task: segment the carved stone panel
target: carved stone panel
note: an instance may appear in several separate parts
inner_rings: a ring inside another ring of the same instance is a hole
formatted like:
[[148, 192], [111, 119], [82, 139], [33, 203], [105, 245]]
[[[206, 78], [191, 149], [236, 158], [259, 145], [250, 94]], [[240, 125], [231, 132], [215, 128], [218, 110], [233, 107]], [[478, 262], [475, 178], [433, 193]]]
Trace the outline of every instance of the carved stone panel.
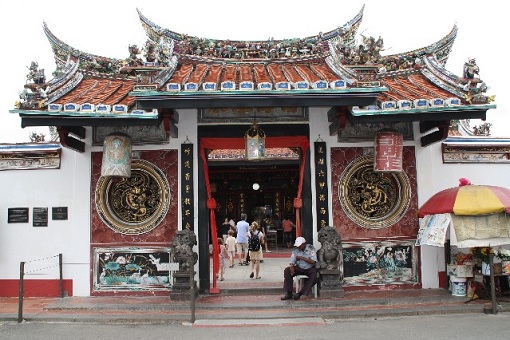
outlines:
[[[141, 212], [125, 208], [101, 205], [99, 212], [96, 201], [106, 200], [105, 193], [102, 194], [103, 198], [96, 198], [96, 191], [99, 186], [105, 188], [109, 185], [101, 179], [101, 168], [102, 152], [92, 152], [91, 197], [91, 243], [96, 246], [107, 244], [114, 244], [119, 247], [124, 244], [135, 245], [144, 245], [148, 243], [167, 246], [171, 243], [178, 228], [178, 150], [151, 150], [149, 151], [139, 151], [139, 160], [146, 161], [158, 170], [148, 171], [139, 171], [144, 175], [146, 180], [149, 172], [150, 181], [154, 184], [144, 185], [148, 188], [157, 186], [166, 187], [165, 180], [161, 179], [162, 175], [166, 180], [168, 187], [165, 193], [158, 191], [151, 193], [146, 193], [146, 197], [152, 197], [151, 207], [147, 207], [145, 215]], [[113, 227], [107, 224], [103, 219], [107, 213], [113, 222], [109, 222]], [[168, 202], [168, 209], [163, 206], [159, 206], [153, 202]], [[115, 186], [112, 182], [110, 186], [118, 189], [122, 186]], [[130, 201], [135, 197], [130, 194]], [[142, 207], [138, 202], [138, 208]], [[150, 202], [144, 204], [148, 206]], [[140, 224], [139, 229], [136, 224]], [[118, 232], [115, 228], [120, 228]], [[129, 233], [125, 233], [126, 228]], [[143, 194], [140, 199], [144, 198]]]
[[[397, 238], [415, 239], [418, 231], [416, 176], [416, 164], [414, 147], [404, 146], [403, 151], [403, 171], [407, 179], [400, 180], [393, 175], [388, 178], [374, 177], [375, 183], [369, 170], [373, 163], [369, 159], [363, 158], [370, 154], [371, 149], [358, 147], [338, 148], [331, 148], [331, 164], [332, 208], [333, 219], [332, 223], [342, 237], [343, 242], [354, 240], [376, 240]], [[384, 213], [378, 210], [372, 211], [375, 206], [387, 209]], [[394, 195], [391, 201], [384, 199], [388, 194]], [[349, 183], [350, 187], [345, 189], [342, 187], [343, 183]], [[342, 201], [344, 196], [350, 199], [350, 203]], [[408, 203], [398, 201], [401, 200], [408, 200]], [[379, 189], [371, 184], [378, 184]], [[409, 204], [406, 209], [404, 204]], [[388, 222], [391, 218], [394, 221]]]
[[374, 172], [374, 159], [373, 155], [367, 155], [356, 159], [350, 163], [342, 174], [338, 186], [338, 192], [340, 204], [349, 218], [361, 226], [374, 229], [385, 228], [394, 224], [399, 221], [406, 212], [410, 202], [410, 182], [405, 172], [391, 173]]
[[168, 182], [164, 174], [158, 168], [148, 161], [140, 160], [134, 160], [132, 163], [131, 177], [118, 180], [108, 177], [101, 177], [98, 181], [96, 188], [96, 207], [100, 217], [106, 225], [115, 231], [124, 234], [132, 234], [136, 235], [146, 233], [158, 226], [165, 216], [169, 208], [170, 194], [170, 190]]

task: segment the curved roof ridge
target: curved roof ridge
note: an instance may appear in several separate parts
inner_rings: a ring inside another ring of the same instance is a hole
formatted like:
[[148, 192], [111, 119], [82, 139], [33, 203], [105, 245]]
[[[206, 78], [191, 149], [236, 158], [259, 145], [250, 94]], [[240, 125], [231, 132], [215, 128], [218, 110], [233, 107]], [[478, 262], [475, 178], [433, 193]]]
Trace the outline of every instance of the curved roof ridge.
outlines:
[[274, 45], [283, 42], [299, 40], [306, 42], [315, 41], [319, 39], [327, 41], [341, 37], [345, 42], [352, 42], [363, 17], [365, 5], [363, 5], [359, 12], [350, 20], [342, 26], [324, 33], [321, 32], [317, 35], [300, 38], [287, 38], [276, 40], [271, 39], [255, 40], [243, 40], [217, 39], [194, 36], [189, 36], [183, 33], [179, 33], [160, 26], [149, 19], [137, 8], [138, 15], [144, 29], [149, 39], [155, 42], [160, 42], [162, 38], [171, 39], [177, 41], [183, 42], [186, 40], [192, 40], [201, 41], [214, 44], [216, 46], [218, 43], [229, 42], [233, 45], [236, 44], [245, 44], [270, 43]]
[[352, 86], [356, 83], [356, 72], [351, 69], [346, 67], [337, 61], [337, 59], [330, 56], [325, 59], [327, 64], [335, 74], [337, 74], [341, 79], [345, 80], [348, 84]]
[[[421, 69], [421, 72], [432, 81], [432, 78], [438, 79], [443, 85], [438, 84], [438, 86], [464, 99], [466, 102], [471, 103], [475, 102], [479, 104], [481, 103], [492, 102], [495, 98], [494, 94], [490, 96], [486, 94], [488, 88], [484, 81], [478, 77], [470, 78], [463, 74], [463, 77], [457, 76], [445, 69], [444, 65], [439, 64], [435, 56], [426, 56], [428, 57], [422, 58], [425, 64], [425, 67]], [[465, 69], [475, 60], [474, 59], [472, 59], [463, 65]]]
[[82, 73], [79, 72], [74, 74], [68, 82], [64, 85], [60, 87], [50, 94], [48, 97], [47, 103], [49, 104], [53, 103], [63, 96], [72, 91], [83, 79], [84, 78]]
[[[352, 39], [353, 39], [362, 20], [365, 6], [364, 3], [362, 7], [360, 10], [351, 20], [344, 24], [341, 28], [352, 32]], [[339, 28], [338, 28], [322, 34], [325, 40], [329, 40], [339, 35]]]
[[[68, 55], [72, 55], [75, 53], [80, 53], [77, 56], [80, 60], [91, 61], [94, 59], [98, 60], [105, 60], [113, 62], [119, 61], [119, 59], [105, 57], [81, 51], [72, 47], [55, 36], [49, 29], [46, 23], [44, 22], [43, 28], [46, 35], [52, 46], [55, 53], [64, 52]], [[66, 58], [62, 60], [66, 60]]]
[[147, 34], [150, 39], [154, 41], [159, 42], [159, 38], [163, 35], [167, 36], [174, 40], [181, 40], [185, 37], [183, 35], [173, 31], [163, 28], [147, 18], [146, 16], [142, 14], [140, 10], [136, 8], [138, 15], [143, 27]]
[[55, 77], [48, 81], [47, 84], [48, 85], [47, 90], [48, 95], [63, 85], [73, 77], [78, 71], [78, 63], [72, 59], [68, 59], [65, 65], [60, 68], [60, 72], [55, 75]]
[[52, 33], [45, 22], [43, 22], [43, 30], [49, 41], [53, 51], [56, 63], [61, 65], [65, 65], [70, 56], [76, 58], [80, 69], [98, 72], [104, 74], [104, 73], [113, 75], [114, 74], [118, 75], [120, 68], [124, 66], [125, 60], [101, 56], [86, 52], [84, 52], [69, 45], [58, 38]]
[[399, 59], [399, 58], [411, 55], [418, 57], [428, 54], [434, 54], [439, 62], [444, 65], [445, 65], [448, 59], [451, 48], [454, 42], [458, 32], [457, 24], [454, 24], [452, 30], [444, 37], [438, 41], [427, 46], [421, 48], [406, 52], [383, 56], [383, 58], [392, 58]]
[[424, 58], [425, 62], [427, 66], [422, 68], [420, 71], [426, 78], [437, 86], [457, 96], [462, 99], [465, 99], [467, 95], [462, 90], [446, 81], [444, 75], [438, 74], [436, 70], [432, 67], [430, 65], [428, 58]]
[[424, 58], [425, 62], [425, 65], [434, 73], [439, 76], [446, 82], [450, 83], [450, 85], [457, 86], [461, 83], [462, 78], [447, 70], [444, 65], [438, 62], [437, 58], [431, 57], [426, 57], [428, 58]]

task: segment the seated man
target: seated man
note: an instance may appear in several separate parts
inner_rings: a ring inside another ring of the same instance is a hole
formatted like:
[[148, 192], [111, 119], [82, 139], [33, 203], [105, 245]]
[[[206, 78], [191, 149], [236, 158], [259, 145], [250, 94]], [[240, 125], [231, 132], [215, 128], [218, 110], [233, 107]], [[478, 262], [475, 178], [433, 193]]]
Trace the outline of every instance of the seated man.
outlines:
[[[284, 284], [283, 289], [287, 292], [280, 300], [286, 300], [291, 298], [298, 299], [304, 294], [308, 296], [312, 288], [318, 282], [318, 271], [316, 267], [317, 259], [317, 255], [313, 245], [306, 244], [306, 240], [302, 237], [298, 237], [295, 241], [294, 246], [290, 260], [290, 266], [284, 270]], [[297, 275], [304, 275], [308, 276], [304, 285], [298, 293], [292, 295], [293, 285], [293, 277]]]

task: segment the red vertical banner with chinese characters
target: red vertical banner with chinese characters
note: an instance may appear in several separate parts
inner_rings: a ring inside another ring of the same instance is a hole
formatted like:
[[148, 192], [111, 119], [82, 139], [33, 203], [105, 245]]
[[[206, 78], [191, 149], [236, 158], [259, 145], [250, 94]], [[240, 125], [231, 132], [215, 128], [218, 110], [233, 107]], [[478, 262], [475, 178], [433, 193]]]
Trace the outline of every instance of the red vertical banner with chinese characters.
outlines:
[[327, 172], [328, 173], [326, 146], [326, 142], [315, 142], [314, 145], [315, 173], [315, 177], [316, 209], [316, 214], [318, 222], [318, 229], [329, 225], [329, 196]]
[[403, 152], [403, 136], [401, 133], [394, 131], [380, 131], [376, 133], [375, 139], [374, 160], [374, 171], [379, 172], [400, 172], [404, 169], [402, 168]]
[[181, 196], [182, 202], [181, 207], [182, 225], [182, 229], [194, 230], [194, 204], [193, 195], [194, 191], [193, 180], [193, 143], [183, 143], [181, 146]]

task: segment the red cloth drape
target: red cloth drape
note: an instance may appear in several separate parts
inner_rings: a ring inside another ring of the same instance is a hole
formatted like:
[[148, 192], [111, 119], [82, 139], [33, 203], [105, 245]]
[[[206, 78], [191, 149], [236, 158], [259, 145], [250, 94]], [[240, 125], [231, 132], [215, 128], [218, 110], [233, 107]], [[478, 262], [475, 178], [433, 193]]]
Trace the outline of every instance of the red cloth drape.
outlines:
[[298, 189], [297, 196], [294, 201], [294, 207], [296, 210], [296, 237], [302, 236], [301, 229], [301, 224], [300, 217], [301, 213], [300, 211], [302, 207], [302, 199], [301, 197], [302, 193], [303, 181], [305, 165], [306, 156], [306, 152], [309, 146], [308, 139], [306, 145], [301, 145], [302, 153], [302, 157], [300, 167], [300, 176], [298, 185]]
[[200, 155], [202, 159], [203, 163], [203, 167], [206, 187], [207, 196], [208, 198], [207, 203], [207, 207], [210, 213], [210, 224], [211, 240], [213, 248], [213, 288], [217, 287], [216, 277], [219, 270], [219, 246], [217, 240], [217, 230], [215, 214], [216, 202], [214, 198], [212, 197], [209, 179], [209, 175], [208, 171], [207, 160], [204, 147], [201, 147], [200, 151]]
[[[209, 138], [205, 137], [200, 139], [200, 155], [202, 160], [207, 194], [208, 199], [207, 206], [210, 211], [210, 224], [211, 238], [213, 246], [213, 288], [216, 288], [216, 277], [219, 270], [219, 246], [217, 242], [217, 229], [215, 215], [216, 202], [212, 196], [209, 179], [209, 175], [207, 162], [207, 158], [205, 152], [206, 149], [245, 149], [245, 138]], [[306, 156], [306, 152], [309, 147], [309, 141], [307, 136], [285, 136], [283, 137], [266, 137], [265, 144], [266, 148], [299, 147], [302, 152], [302, 157], [300, 167], [300, 173], [297, 196], [294, 201], [294, 207], [296, 210], [296, 237], [301, 236], [301, 232], [300, 211], [302, 207], [302, 202], [301, 198]]]

